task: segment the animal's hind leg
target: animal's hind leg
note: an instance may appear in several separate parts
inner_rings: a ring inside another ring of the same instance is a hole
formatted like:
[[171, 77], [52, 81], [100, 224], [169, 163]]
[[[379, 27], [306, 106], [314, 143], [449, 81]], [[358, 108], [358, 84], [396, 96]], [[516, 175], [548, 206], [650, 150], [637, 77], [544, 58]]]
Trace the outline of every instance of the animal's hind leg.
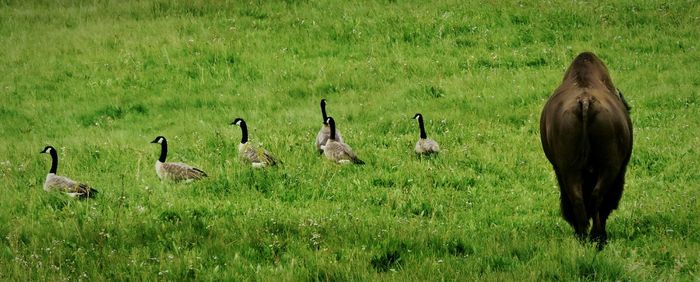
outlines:
[[565, 220], [573, 227], [575, 226], [575, 219], [574, 210], [565, 190], [566, 185], [561, 174], [556, 169], [555, 171], [556, 176], [560, 190], [560, 207], [561, 213]]
[[607, 191], [598, 209], [599, 227], [597, 232], [594, 225], [594, 231], [591, 235], [591, 239], [598, 243], [598, 249], [601, 250], [607, 242], [606, 222], [611, 212], [616, 209], [621, 198], [623, 190], [625, 169], [623, 169], [611, 185]]
[[609, 171], [602, 172], [597, 181], [595, 186], [592, 191], [590, 199], [592, 206], [591, 210], [592, 212], [593, 225], [590, 236], [591, 240], [598, 243], [598, 248], [602, 249], [607, 240], [607, 233], [605, 228], [606, 220], [612, 209], [607, 202], [614, 192], [622, 189], [618, 176], [608, 170]]
[[596, 214], [593, 219], [593, 228], [591, 232], [591, 236], [590, 239], [597, 244], [597, 248], [600, 252], [604, 248], [607, 243], [607, 237], [606, 224], [608, 217], [612, 210], [601, 205], [601, 207]]
[[[574, 228], [576, 236], [580, 239], [584, 239], [588, 233], [589, 223], [583, 196], [583, 186], [582, 179], [579, 173], [565, 173], [560, 174], [564, 177], [560, 183], [565, 185], [561, 188], [562, 194], [562, 201], [568, 200], [568, 204], [572, 210], [568, 211], [573, 213], [573, 217], [571, 220], [567, 219]], [[567, 211], [563, 210], [565, 217]], [[561, 205], [563, 209], [566, 205]]]

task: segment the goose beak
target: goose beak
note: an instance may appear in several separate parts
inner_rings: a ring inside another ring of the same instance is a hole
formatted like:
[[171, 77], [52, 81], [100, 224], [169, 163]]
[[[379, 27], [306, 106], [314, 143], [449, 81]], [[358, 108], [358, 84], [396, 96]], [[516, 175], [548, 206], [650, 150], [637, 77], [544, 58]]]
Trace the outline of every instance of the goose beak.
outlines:
[[156, 142], [158, 141], [154, 140], [149, 143], [158, 143]]

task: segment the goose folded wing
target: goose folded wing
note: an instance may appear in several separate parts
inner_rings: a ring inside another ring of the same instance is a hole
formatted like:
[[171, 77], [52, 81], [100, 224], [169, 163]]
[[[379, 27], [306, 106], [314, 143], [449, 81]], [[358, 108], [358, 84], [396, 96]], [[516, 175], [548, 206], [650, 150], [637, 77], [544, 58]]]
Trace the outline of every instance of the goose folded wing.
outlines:
[[263, 154], [262, 154], [266, 162], [271, 165], [275, 165], [279, 162], [269, 151], [265, 150], [264, 150]]
[[83, 198], [90, 197], [97, 192], [86, 184], [77, 182], [69, 178], [61, 176], [54, 176], [50, 178], [50, 179], [48, 184], [50, 188], [70, 195], [70, 196]]
[[54, 175], [51, 175], [48, 179], [46, 184], [48, 188], [59, 191], [64, 192], [73, 192], [75, 189], [79, 184], [76, 182], [66, 177]]
[[242, 157], [249, 161], [253, 163], [260, 163], [261, 159], [257, 150], [254, 146], [248, 144], [243, 152]]
[[196, 179], [207, 176], [205, 172], [197, 168], [188, 165], [183, 163], [165, 163], [162, 165], [164, 170], [168, 172], [174, 180]]
[[344, 143], [340, 143], [344, 146], [344, 149], [348, 156], [351, 161], [356, 164], [365, 164], [363, 163], [365, 162], [360, 159], [358, 157], [354, 152], [350, 146]]
[[97, 190], [94, 189], [83, 183], [79, 183], [72, 193], [76, 193], [78, 197], [83, 198], [91, 198], [95, 196], [96, 193], [97, 195]]
[[244, 152], [244, 157], [252, 163], [257, 164], [270, 165], [274, 165], [278, 162], [274, 156], [268, 151], [258, 146], [248, 145]]
[[339, 162], [344, 160], [348, 160], [354, 163], [360, 164], [365, 163], [359, 159], [350, 146], [344, 143], [336, 142], [329, 142], [326, 146], [326, 150], [331, 154], [331, 158]]

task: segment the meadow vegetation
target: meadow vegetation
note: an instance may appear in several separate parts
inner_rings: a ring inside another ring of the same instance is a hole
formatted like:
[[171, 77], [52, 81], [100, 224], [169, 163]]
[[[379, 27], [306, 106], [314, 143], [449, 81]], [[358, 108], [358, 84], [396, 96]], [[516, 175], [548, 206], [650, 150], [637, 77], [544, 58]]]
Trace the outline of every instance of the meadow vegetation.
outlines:
[[[0, 279], [25, 281], [71, 279], [100, 280], [375, 280], [621, 280], [698, 280], [700, 255], [700, 161], [699, 155], [700, 99], [700, 4], [696, 1], [338, 1], [0, 1], [0, 217]], [[582, 51], [594, 51], [607, 65], [616, 84], [633, 107], [634, 147], [620, 209], [612, 214], [608, 226], [610, 242], [603, 252], [574, 240], [573, 231], [559, 215], [559, 195], [552, 169], [539, 146], [539, 112], [573, 58]], [[348, 143], [367, 164], [362, 166], [337, 166], [315, 153], [314, 138], [322, 123], [318, 102], [328, 98], [328, 109]], [[47, 144], [57, 147], [60, 159], [58, 173], [90, 184], [101, 191], [97, 200], [79, 201], [41, 190], [51, 160], [38, 152]], [[209, 178], [190, 184], [160, 183], [153, 169], [160, 147], [148, 143], [160, 134], [169, 138], [169, 160], [189, 163], [207, 171]], [[278, 167], [256, 171], [236, 158], [240, 129], [229, 124], [236, 116], [247, 120], [252, 141], [261, 143], [285, 163]], [[442, 153], [434, 158], [417, 159], [412, 151], [419, 134], [414, 113], [424, 114], [428, 136], [440, 142]]]

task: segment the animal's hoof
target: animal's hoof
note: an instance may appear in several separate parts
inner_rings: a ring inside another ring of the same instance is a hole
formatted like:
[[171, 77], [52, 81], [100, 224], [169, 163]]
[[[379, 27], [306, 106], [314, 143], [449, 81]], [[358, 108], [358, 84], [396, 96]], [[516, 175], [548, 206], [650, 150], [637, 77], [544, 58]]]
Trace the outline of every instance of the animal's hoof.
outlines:
[[603, 250], [605, 248], [606, 242], [597, 242], [596, 244], [596, 248], [599, 252]]
[[598, 251], [602, 251], [607, 243], [607, 235], [605, 234], [591, 234], [591, 241], [595, 243]]
[[584, 243], [586, 242], [587, 236], [586, 232], [576, 232], [575, 235], [579, 242]]

